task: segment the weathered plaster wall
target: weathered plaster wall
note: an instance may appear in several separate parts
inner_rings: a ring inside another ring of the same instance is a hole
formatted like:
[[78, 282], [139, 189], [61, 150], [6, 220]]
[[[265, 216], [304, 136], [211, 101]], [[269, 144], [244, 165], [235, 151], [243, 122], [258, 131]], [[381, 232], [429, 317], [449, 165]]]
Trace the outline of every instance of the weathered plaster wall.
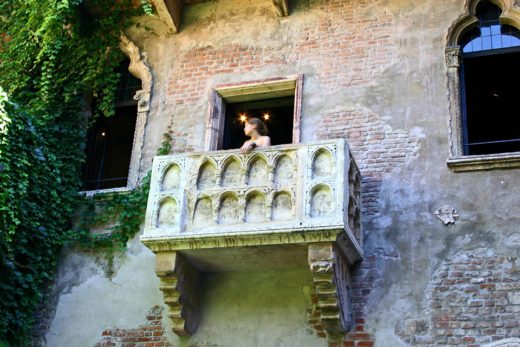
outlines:
[[201, 301], [203, 309], [203, 321], [198, 331], [190, 340], [191, 345], [199, 347], [206, 346], [310, 346], [326, 346], [325, 340], [314, 335], [314, 331], [307, 325], [307, 321], [310, 309], [310, 284], [312, 280], [310, 272], [305, 270], [283, 271], [253, 273], [222, 273], [207, 275], [202, 284], [206, 290]]
[[[76, 249], [65, 250], [63, 256], [54, 292], [59, 297], [54, 318], [45, 338], [48, 346], [92, 346], [101, 339], [101, 333], [110, 327], [126, 329], [137, 327], [145, 321], [147, 311], [156, 305], [162, 305], [162, 295], [159, 289], [159, 279], [155, 276], [154, 269], [155, 265], [154, 254], [140, 243], [135, 240], [129, 243], [128, 251], [123, 255], [116, 255], [113, 268], [108, 265], [107, 258], [101, 255], [86, 254]], [[111, 276], [112, 268], [115, 273]]]
[[[140, 26], [129, 30], [129, 36], [147, 55], [154, 77], [154, 88], [145, 141], [143, 173], [148, 170], [163, 133], [172, 127], [174, 152], [203, 150], [205, 125], [211, 88], [220, 84], [304, 73], [302, 120], [302, 141], [342, 137], [347, 139], [364, 176], [364, 209], [365, 253], [375, 267], [359, 267], [354, 292], [356, 330], [362, 337], [350, 336], [346, 345], [370, 346], [374, 337], [376, 346], [437, 345], [477, 345], [507, 337], [518, 337], [519, 303], [518, 271], [520, 210], [520, 170], [501, 170], [454, 174], [445, 164], [449, 154], [448, 131], [448, 102], [444, 56], [445, 37], [449, 27], [463, 12], [464, 0], [393, 0], [295, 1], [290, 16], [282, 19], [277, 17], [270, 1], [220, 0], [192, 5], [186, 9], [180, 34], [170, 36], [158, 18], [143, 18]], [[207, 310], [200, 330], [192, 340], [202, 346], [220, 345], [225, 346], [292, 346], [325, 344], [308, 335], [301, 313], [305, 306], [301, 292], [305, 275], [292, 273], [280, 275], [295, 280], [286, 290], [278, 290], [274, 274], [261, 275], [262, 281], [253, 275], [228, 275], [212, 278], [214, 291], [206, 294]], [[50, 346], [73, 340], [74, 335], [84, 336], [80, 346], [92, 345], [99, 340], [101, 331], [109, 327], [136, 327], [144, 322], [147, 309], [163, 302], [153, 270], [153, 255], [138, 244], [139, 254], [129, 252], [111, 283], [91, 259], [72, 254], [62, 264], [63, 279], [73, 272], [69, 264], [74, 264], [83, 279], [61, 294], [56, 317], [47, 336]], [[444, 225], [432, 212], [444, 204], [459, 210], [460, 217], [454, 225]], [[266, 291], [277, 293], [271, 300], [286, 309], [276, 311], [274, 306], [263, 307]], [[456, 270], [461, 258], [474, 259], [476, 269]], [[241, 320], [234, 316], [261, 307], [266, 309], [262, 317], [247, 315]], [[462, 317], [490, 326], [463, 328]], [[491, 305], [492, 295], [497, 296], [490, 310], [483, 310], [471, 302]], [[292, 298], [288, 293], [296, 295], [288, 306], [281, 298]], [[275, 311], [278, 320], [274, 326], [269, 318]], [[473, 291], [465, 292], [465, 284], [474, 285]], [[241, 290], [250, 295], [243, 304]], [[169, 341], [176, 346], [180, 342], [172, 336]], [[253, 285], [266, 289], [257, 293]], [[491, 266], [490, 258], [501, 265]], [[453, 295], [457, 304], [452, 304], [449, 295]], [[254, 327], [255, 335], [245, 334]], [[233, 326], [233, 334], [224, 333]]]
[[184, 346], [206, 347], [235, 346], [326, 346], [325, 340], [317, 337], [307, 323], [311, 306], [310, 292], [311, 274], [305, 270], [285, 270], [268, 272], [208, 274], [204, 276], [202, 300], [202, 323], [195, 336], [179, 338], [170, 331], [162, 294], [159, 290], [159, 280], [155, 275], [154, 254], [134, 239], [129, 244], [129, 250], [122, 256], [117, 257], [114, 265], [115, 275], [110, 279], [106, 259], [72, 250], [66, 251], [60, 267], [55, 294], [59, 296], [56, 312], [46, 338], [46, 346], [112, 346], [117, 345]]

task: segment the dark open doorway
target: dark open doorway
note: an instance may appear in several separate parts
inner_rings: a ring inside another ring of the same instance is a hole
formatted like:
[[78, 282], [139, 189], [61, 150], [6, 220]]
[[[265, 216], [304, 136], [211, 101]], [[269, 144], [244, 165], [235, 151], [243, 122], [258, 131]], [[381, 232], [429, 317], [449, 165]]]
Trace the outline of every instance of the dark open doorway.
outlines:
[[244, 134], [244, 117], [255, 117], [260, 119], [265, 122], [269, 130], [272, 145], [286, 144], [292, 143], [294, 110], [294, 96], [275, 98], [247, 102], [231, 103], [226, 104], [226, 108], [223, 141], [223, 149], [230, 149], [239, 148], [248, 139]]
[[464, 77], [466, 112], [464, 123], [467, 136], [465, 140], [465, 154], [473, 155], [510, 152], [520, 152], [520, 109], [518, 105], [519, 100], [518, 83], [520, 79], [520, 68], [517, 64], [520, 60], [520, 51], [500, 54], [477, 54], [464, 57]]

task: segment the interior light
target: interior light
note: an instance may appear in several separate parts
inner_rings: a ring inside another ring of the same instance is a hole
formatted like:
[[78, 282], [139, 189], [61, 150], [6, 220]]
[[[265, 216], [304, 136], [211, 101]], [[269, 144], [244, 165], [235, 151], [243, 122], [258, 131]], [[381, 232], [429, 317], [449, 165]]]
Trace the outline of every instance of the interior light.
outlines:
[[247, 119], [247, 118], [246, 114], [239, 114], [239, 118], [241, 122], [245, 122]]
[[270, 114], [268, 113], [264, 113], [264, 115], [263, 116], [265, 120], [269, 120], [270, 118]]
[[103, 131], [101, 134], [102, 137], [105, 137], [106, 136], [106, 132]]

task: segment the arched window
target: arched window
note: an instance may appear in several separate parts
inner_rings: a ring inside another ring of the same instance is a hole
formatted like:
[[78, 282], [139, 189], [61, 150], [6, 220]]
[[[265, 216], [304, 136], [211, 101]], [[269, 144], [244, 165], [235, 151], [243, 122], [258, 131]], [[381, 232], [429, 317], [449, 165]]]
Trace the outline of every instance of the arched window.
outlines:
[[499, 20], [501, 9], [485, 0], [477, 5], [476, 12], [479, 24], [467, 31], [461, 38], [459, 45], [462, 49], [460, 75], [463, 136], [463, 155], [477, 155], [520, 151], [520, 109], [519, 104], [520, 90], [519, 86], [520, 76], [520, 31], [512, 26], [501, 24]]
[[98, 116], [88, 131], [86, 150], [86, 160], [83, 170], [84, 191], [96, 190], [123, 187], [127, 186], [128, 177], [138, 111], [137, 102], [133, 97], [141, 87], [141, 81], [128, 72], [130, 61], [126, 58], [118, 68], [120, 78], [115, 103], [115, 114], [111, 117]]

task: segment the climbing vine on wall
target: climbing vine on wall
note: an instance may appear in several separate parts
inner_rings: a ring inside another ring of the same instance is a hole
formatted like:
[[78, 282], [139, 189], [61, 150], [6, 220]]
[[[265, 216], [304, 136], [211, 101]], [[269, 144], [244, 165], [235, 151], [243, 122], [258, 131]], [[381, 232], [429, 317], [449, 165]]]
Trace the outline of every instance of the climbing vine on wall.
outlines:
[[[27, 346], [35, 308], [40, 303], [42, 287], [52, 279], [60, 247], [67, 241], [78, 240], [94, 245], [86, 224], [83, 229], [72, 230], [72, 218], [84, 200], [78, 193], [80, 186], [80, 170], [84, 155], [84, 146], [88, 120], [92, 114], [112, 116], [115, 86], [119, 78], [114, 69], [122, 59], [122, 53], [117, 49], [121, 30], [131, 25], [130, 19], [144, 9], [134, 7], [131, 0], [1, 0], [0, 5], [0, 88], [0, 149], [0, 313], [0, 343]], [[118, 226], [108, 242], [119, 241], [123, 243], [138, 230], [146, 200], [146, 185], [132, 193], [115, 198], [105, 208], [117, 216]], [[151, 13], [150, 2], [142, 1], [145, 12]], [[92, 98], [97, 98], [96, 109], [90, 107]]]

